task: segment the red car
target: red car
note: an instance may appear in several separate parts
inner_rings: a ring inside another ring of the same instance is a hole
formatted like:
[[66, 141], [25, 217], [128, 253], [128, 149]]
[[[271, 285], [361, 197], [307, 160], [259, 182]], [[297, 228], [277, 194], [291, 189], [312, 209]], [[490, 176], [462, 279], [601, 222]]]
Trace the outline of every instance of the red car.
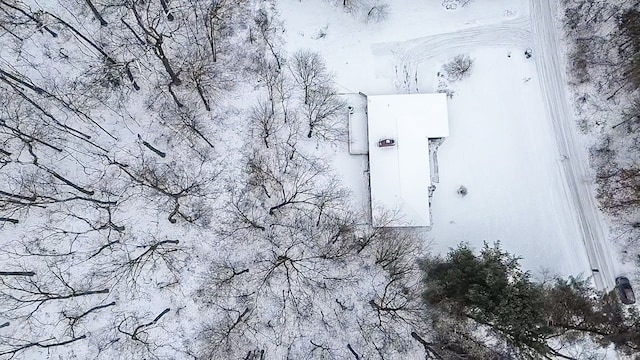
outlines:
[[396, 144], [394, 139], [383, 139], [378, 142], [378, 147], [386, 147], [395, 146], [395, 144]]

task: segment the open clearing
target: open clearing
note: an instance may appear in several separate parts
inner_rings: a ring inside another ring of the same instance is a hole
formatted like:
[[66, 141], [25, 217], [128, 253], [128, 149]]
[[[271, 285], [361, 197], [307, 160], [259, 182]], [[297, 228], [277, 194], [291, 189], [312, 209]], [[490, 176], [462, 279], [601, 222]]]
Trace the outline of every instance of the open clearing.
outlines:
[[[425, 237], [433, 241], [432, 248], [442, 252], [464, 240], [479, 248], [483, 242], [501, 241], [505, 249], [523, 257], [522, 265], [538, 274], [545, 268], [562, 275], [591, 274], [592, 267], [601, 270], [593, 277], [598, 289], [610, 288], [616, 271], [604, 239], [605, 233], [593, 200], [586, 156], [576, 137], [574, 121], [566, 100], [561, 59], [556, 41], [552, 7], [546, 1], [531, 8], [528, 1], [497, 1], [490, 4], [473, 3], [465, 8], [447, 10], [438, 2], [405, 0], [393, 2], [388, 20], [380, 24], [368, 24], [369, 29], [362, 30], [359, 21], [323, 3], [283, 2], [281, 10], [285, 22], [287, 47], [289, 51], [308, 48], [321, 52], [336, 75], [337, 82], [344, 92], [362, 92], [370, 95], [435, 92], [438, 87], [438, 73], [444, 63], [459, 54], [469, 54], [475, 61], [470, 77], [448, 86], [454, 93], [449, 105], [451, 135], [438, 150], [439, 183], [433, 197], [431, 229], [425, 231]], [[361, 157], [352, 159], [358, 172], [349, 172], [349, 161], [339, 154], [336, 166], [350, 185], [360, 184], [361, 188], [352, 188], [360, 203], [367, 204], [366, 182], [352, 180], [362, 177]], [[462, 185], [468, 188], [468, 195], [463, 197], [455, 191]], [[528, 47], [534, 50], [534, 57], [526, 60], [524, 52]], [[536, 18], [532, 25], [532, 10]]]

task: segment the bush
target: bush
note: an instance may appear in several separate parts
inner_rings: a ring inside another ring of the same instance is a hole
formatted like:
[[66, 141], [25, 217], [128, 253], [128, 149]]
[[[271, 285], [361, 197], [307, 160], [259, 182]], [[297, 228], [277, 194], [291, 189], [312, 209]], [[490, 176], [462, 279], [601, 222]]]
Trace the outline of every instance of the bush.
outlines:
[[457, 81], [462, 79], [470, 75], [471, 67], [472, 69], [473, 61], [468, 54], [462, 54], [457, 56], [451, 61], [443, 66], [443, 69], [447, 75], [448, 81]]
[[378, 23], [382, 22], [388, 18], [389, 12], [389, 5], [386, 3], [374, 3], [371, 7], [367, 14], [366, 18], [367, 22], [373, 22]]

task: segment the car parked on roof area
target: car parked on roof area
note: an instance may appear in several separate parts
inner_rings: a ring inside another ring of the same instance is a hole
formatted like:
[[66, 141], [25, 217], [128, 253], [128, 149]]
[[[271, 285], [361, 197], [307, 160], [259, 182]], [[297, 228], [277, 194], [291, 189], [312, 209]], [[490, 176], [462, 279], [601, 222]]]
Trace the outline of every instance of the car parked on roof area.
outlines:
[[386, 147], [395, 146], [396, 143], [394, 139], [383, 139], [378, 142], [378, 147]]
[[621, 276], [617, 277], [615, 281], [618, 294], [622, 303], [627, 304], [635, 304], [635, 296], [629, 280], [627, 277]]

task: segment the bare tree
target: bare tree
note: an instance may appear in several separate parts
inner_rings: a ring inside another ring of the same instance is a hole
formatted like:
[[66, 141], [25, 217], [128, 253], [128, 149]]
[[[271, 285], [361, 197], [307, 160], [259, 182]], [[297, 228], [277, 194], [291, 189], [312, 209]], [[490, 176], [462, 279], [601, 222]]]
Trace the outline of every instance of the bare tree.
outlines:
[[87, 4], [98, 21], [100, 22], [101, 26], [107, 26], [108, 24], [108, 22], [102, 17], [100, 13], [95, 6], [91, 0], [85, 0]]
[[51, 334], [45, 335], [41, 328], [54, 329], [62, 325], [51, 321], [56, 308], [61, 308], [63, 312], [72, 307], [74, 303], [87, 303], [91, 301], [99, 301], [109, 294], [109, 289], [96, 287], [92, 284], [72, 281], [72, 276], [62, 269], [55, 263], [50, 261], [47, 269], [37, 270], [37, 275], [25, 277], [21, 276], [0, 277], [0, 297], [2, 301], [3, 315], [10, 320], [7, 326], [14, 333], [10, 336], [3, 333], [0, 337], [0, 354], [10, 358], [31, 348], [45, 348], [68, 345], [78, 340], [86, 338], [86, 334], [78, 336], [72, 331], [70, 335], [51, 338]]
[[304, 103], [305, 105], [309, 103], [312, 92], [324, 86], [331, 81], [331, 77], [328, 72], [324, 61], [318, 53], [307, 50], [299, 50], [292, 55], [290, 68], [296, 81], [302, 88], [304, 95]]
[[206, 216], [210, 215], [200, 205], [203, 197], [216, 197], [215, 192], [210, 192], [209, 184], [213, 183], [222, 170], [218, 169], [211, 171], [205, 167], [203, 163], [197, 164], [193, 171], [178, 171], [178, 163], [162, 164], [142, 156], [142, 163], [136, 166], [132, 166], [118, 161], [109, 160], [112, 165], [116, 166], [135, 183], [144, 188], [150, 190], [157, 199], [161, 200], [160, 207], [170, 211], [167, 219], [172, 223], [177, 222], [176, 216], [190, 223], [198, 221], [207, 221]]
[[338, 98], [335, 92], [332, 88], [332, 76], [327, 70], [324, 61], [318, 53], [307, 50], [299, 50], [292, 56], [291, 60], [290, 69], [297, 84], [302, 88], [304, 113], [307, 120], [309, 130], [306, 137], [311, 138], [314, 134], [323, 139], [332, 140], [339, 139], [345, 131], [341, 128], [343, 117], [339, 116], [346, 105]]
[[[0, 278], [0, 357], [36, 358], [47, 351], [50, 356], [112, 358], [124, 355], [139, 358], [160, 358], [181, 353], [190, 346], [177, 340], [170, 351], [163, 342], [171, 337], [162, 327], [175, 328], [178, 321], [167, 314], [179, 314], [182, 303], [169, 312], [145, 313], [153, 297], [169, 298], [181, 292], [179, 282], [197, 232], [208, 229], [216, 219], [213, 212], [222, 183], [223, 160], [213, 150], [220, 124], [227, 114], [221, 97], [233, 89], [246, 64], [246, 55], [259, 52], [257, 45], [231, 46], [250, 32], [238, 24], [253, 18], [253, 9], [248, 2], [174, 0], [121, 2], [85, 0], [70, 4], [59, 1], [44, 5], [32, 2], [0, 1], [0, 41], [3, 51], [0, 72], [0, 184], [0, 256], [3, 267]], [[170, 219], [159, 225], [158, 215]], [[211, 247], [221, 239], [211, 238]]]
[[346, 133], [346, 128], [345, 103], [339, 99], [333, 89], [323, 85], [311, 90], [309, 99], [307, 103], [304, 107], [304, 111], [308, 122], [308, 126], [309, 130], [306, 137], [310, 138], [315, 135], [321, 139], [330, 140], [340, 140]]
[[[266, 9], [260, 9], [255, 16], [254, 22], [261, 40], [266, 44], [268, 50], [276, 64], [278, 70], [282, 70], [282, 60], [277, 47], [277, 43], [279, 40], [277, 34], [279, 26], [274, 16]], [[254, 35], [249, 35], [252, 40]]]
[[258, 101], [257, 105], [254, 105], [249, 116], [251, 126], [254, 133], [257, 138], [261, 139], [265, 147], [268, 148], [275, 145], [271, 141], [285, 124], [275, 112], [275, 109], [271, 101]]
[[640, 128], [640, 96], [638, 96], [633, 99], [630, 106], [622, 112], [622, 121], [617, 124], [613, 125], [613, 129], [623, 126], [626, 130], [627, 133], [637, 133]]

